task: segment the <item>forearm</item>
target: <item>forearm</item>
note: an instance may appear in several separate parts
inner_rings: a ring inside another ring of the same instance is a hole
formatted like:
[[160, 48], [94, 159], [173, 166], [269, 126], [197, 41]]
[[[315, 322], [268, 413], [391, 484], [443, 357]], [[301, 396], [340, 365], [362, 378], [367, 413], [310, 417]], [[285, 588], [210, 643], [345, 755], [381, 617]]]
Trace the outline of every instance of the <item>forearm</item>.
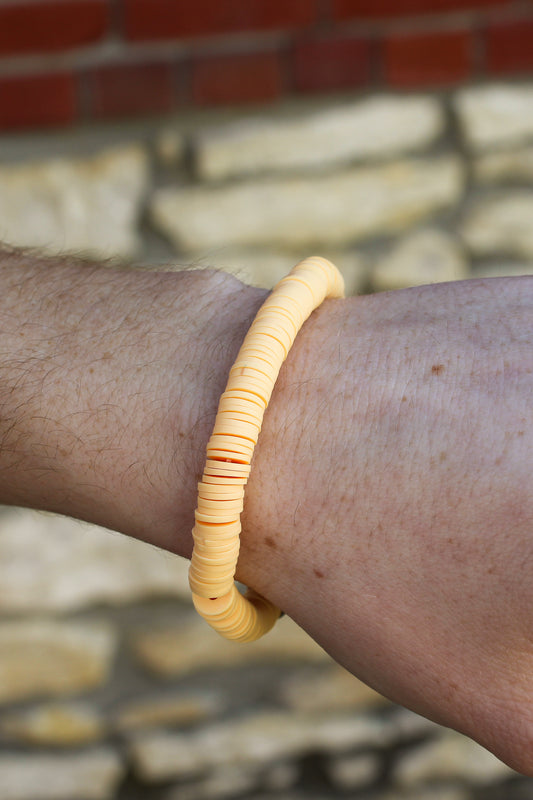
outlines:
[[[533, 593], [530, 572], [533, 561], [532, 421], [533, 371], [533, 280], [519, 279], [493, 282], [468, 282], [324, 303], [305, 324], [283, 366], [264, 419], [246, 492], [238, 577], [286, 611], [349, 669], [394, 699], [473, 736], [518, 768], [533, 772], [533, 723], [529, 717]], [[57, 263], [38, 264], [16, 255], [0, 257], [0, 502], [35, 506], [88, 519], [189, 556], [196, 490], [218, 402], [239, 347], [265, 294], [218, 272], [139, 273]]]
[[244, 286], [228, 275], [212, 271], [168, 273], [126, 271], [56, 260], [40, 261], [33, 256], [7, 252], [0, 256], [0, 502], [32, 506], [84, 518], [146, 540], [187, 556], [190, 552], [197, 474], [201, 471], [207, 440], [227, 374], [264, 293]]

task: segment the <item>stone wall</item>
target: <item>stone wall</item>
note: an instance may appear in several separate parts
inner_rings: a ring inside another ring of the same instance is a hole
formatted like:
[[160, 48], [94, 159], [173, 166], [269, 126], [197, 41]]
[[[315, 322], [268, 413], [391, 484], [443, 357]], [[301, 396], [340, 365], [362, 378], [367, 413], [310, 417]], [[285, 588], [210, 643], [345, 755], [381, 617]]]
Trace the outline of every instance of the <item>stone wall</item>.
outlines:
[[[268, 636], [251, 646], [222, 642], [191, 610], [185, 562], [162, 551], [88, 525], [40, 513], [5, 508], [0, 517], [0, 800], [203, 800], [244, 797], [252, 800], [349, 797], [377, 800], [522, 800], [533, 796], [533, 781], [521, 778], [476, 745], [384, 700], [337, 666], [287, 618]], [[226, 268], [255, 283], [269, 287], [297, 260], [315, 250], [339, 263], [351, 293], [469, 277], [533, 272], [533, 85], [467, 87], [453, 94], [405, 96], [388, 95], [288, 105], [251, 115], [211, 114], [117, 128], [100, 128], [42, 137], [0, 139], [0, 239], [11, 243], [153, 267], [196, 264]]]

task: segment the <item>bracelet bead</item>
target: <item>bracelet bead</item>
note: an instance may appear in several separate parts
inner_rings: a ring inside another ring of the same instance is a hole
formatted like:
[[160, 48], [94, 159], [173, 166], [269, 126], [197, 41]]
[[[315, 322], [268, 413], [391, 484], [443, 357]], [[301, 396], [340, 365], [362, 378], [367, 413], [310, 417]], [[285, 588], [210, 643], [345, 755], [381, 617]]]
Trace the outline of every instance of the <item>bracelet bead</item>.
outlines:
[[281, 610], [249, 588], [244, 596], [237, 589], [234, 578], [239, 553], [241, 528], [240, 517], [244, 501], [244, 488], [249, 477], [254, 449], [260, 433], [264, 413], [269, 401], [280, 369], [300, 328], [311, 313], [326, 297], [342, 297], [344, 292], [343, 277], [330, 262], [318, 257], [311, 257], [296, 265], [288, 276], [279, 282], [260, 309], [242, 345], [236, 360], [230, 371], [226, 388], [220, 399], [214, 429], [207, 446], [207, 457], [202, 479], [198, 484], [198, 501], [193, 532], [194, 545], [189, 574], [189, 580], [195, 607], [211, 626], [224, 637], [238, 641], [253, 641], [267, 632], [281, 615]]

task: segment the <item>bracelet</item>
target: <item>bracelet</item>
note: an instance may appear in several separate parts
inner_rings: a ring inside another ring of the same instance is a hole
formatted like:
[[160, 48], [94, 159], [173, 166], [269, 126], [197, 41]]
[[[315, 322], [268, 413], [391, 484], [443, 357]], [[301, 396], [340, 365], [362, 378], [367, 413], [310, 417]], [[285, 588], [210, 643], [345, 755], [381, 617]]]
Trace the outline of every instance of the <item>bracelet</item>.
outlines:
[[250, 473], [252, 456], [261, 428], [264, 413], [282, 364], [302, 325], [312, 312], [327, 297], [343, 297], [344, 283], [341, 275], [334, 265], [322, 258], [312, 257], [301, 262], [277, 285], [261, 307], [244, 340], [219, 403], [214, 429], [207, 446], [207, 458], [202, 480], [198, 485], [198, 500], [193, 531], [194, 546], [189, 573], [189, 581], [195, 608], [217, 632], [229, 639], [243, 642], [255, 640], [271, 629], [281, 614], [280, 609], [249, 588], [244, 596], [240, 593], [234, 581], [239, 551], [241, 526], [240, 515], [243, 509], [244, 489]]

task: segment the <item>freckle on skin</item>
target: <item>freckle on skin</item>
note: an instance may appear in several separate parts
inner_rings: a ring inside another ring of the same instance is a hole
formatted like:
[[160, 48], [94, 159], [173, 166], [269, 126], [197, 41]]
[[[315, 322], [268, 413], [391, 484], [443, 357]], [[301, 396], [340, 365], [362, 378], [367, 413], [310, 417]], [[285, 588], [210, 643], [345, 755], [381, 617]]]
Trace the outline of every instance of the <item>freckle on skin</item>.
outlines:
[[277, 545], [274, 539], [270, 537], [266, 537], [265, 540], [265, 544], [272, 549], [277, 549]]
[[435, 375], [439, 375], [443, 372], [445, 368], [443, 364], [436, 364], [431, 367], [431, 373]]
[[315, 568], [314, 568], [313, 572], [317, 578], [324, 578], [325, 576], [323, 572]]

